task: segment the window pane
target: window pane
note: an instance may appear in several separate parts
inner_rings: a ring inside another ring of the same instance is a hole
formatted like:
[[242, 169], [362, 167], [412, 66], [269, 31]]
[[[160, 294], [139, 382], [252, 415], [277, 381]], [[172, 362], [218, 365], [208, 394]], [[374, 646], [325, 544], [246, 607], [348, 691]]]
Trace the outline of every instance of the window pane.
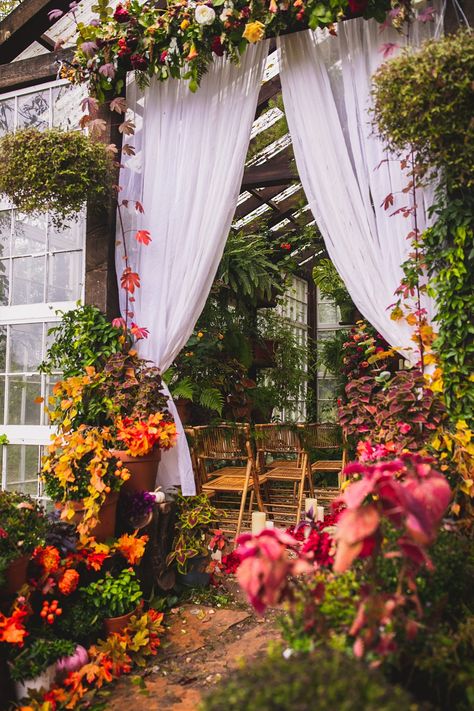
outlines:
[[12, 240], [12, 256], [19, 256], [46, 251], [46, 217], [41, 217], [33, 218], [16, 212], [15, 217], [14, 228]]
[[12, 210], [2, 210], [0, 213], [0, 258], [4, 258], [10, 256], [10, 244], [11, 224], [11, 220]]
[[[3, 425], [4, 423], [4, 408], [5, 386], [5, 376], [1, 374], [0, 379], [0, 424]], [[0, 451], [2, 449], [1, 445], [0, 447]], [[0, 467], [0, 472], [1, 472], [1, 468]]]
[[46, 299], [49, 302], [62, 301], [74, 301], [80, 298], [82, 287], [82, 252], [71, 252], [57, 253], [49, 257], [49, 270], [47, 296]]
[[9, 267], [10, 263], [9, 260], [0, 260], [0, 306], [8, 305], [9, 291]]
[[11, 98], [0, 101], [0, 137], [6, 133], [14, 130], [14, 115], [15, 99]]
[[336, 380], [327, 378], [329, 379], [319, 379], [317, 383], [318, 387], [318, 399], [328, 400], [332, 399], [336, 397]]
[[35, 445], [9, 445], [6, 447], [7, 465], [7, 489], [18, 490], [35, 496], [38, 492], [39, 452], [39, 447]]
[[82, 88], [68, 84], [62, 86], [53, 88], [52, 92], [53, 96], [53, 125], [60, 127], [66, 130], [77, 129], [79, 126], [79, 121], [82, 115], [80, 97], [82, 93]]
[[39, 375], [31, 376], [12, 376], [8, 377], [9, 385], [8, 410], [8, 424], [13, 425], [40, 425], [42, 403], [35, 402], [35, 399], [39, 398], [41, 393], [41, 384]]
[[41, 303], [44, 301], [44, 283], [45, 257], [20, 257], [13, 260], [11, 295], [11, 305]]
[[335, 304], [330, 303], [320, 302], [317, 308], [317, 317], [318, 323], [338, 323], [339, 319], [338, 320], [337, 308]]
[[37, 368], [42, 359], [42, 341], [43, 327], [42, 323], [32, 323], [13, 325], [10, 328], [10, 357], [9, 372], [34, 372]]
[[0, 329], [0, 372], [5, 372], [6, 368], [6, 353], [7, 331], [7, 327], [1, 324]]
[[18, 128], [32, 127], [43, 130], [49, 127], [49, 90], [42, 90], [18, 97]]
[[55, 252], [58, 251], [81, 249], [84, 243], [85, 223], [85, 212], [79, 214], [77, 220], [71, 219], [65, 228], [59, 231], [50, 223], [48, 228], [49, 238], [49, 251]]

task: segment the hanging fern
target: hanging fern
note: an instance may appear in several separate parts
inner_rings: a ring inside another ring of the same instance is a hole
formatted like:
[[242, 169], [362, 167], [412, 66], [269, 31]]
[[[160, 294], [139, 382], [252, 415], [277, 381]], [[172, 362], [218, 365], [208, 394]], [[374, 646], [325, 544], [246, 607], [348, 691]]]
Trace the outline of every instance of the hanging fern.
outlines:
[[215, 411], [221, 416], [224, 405], [224, 398], [221, 392], [217, 388], [213, 387], [208, 387], [202, 389], [199, 395], [199, 401], [200, 405], [211, 410]]

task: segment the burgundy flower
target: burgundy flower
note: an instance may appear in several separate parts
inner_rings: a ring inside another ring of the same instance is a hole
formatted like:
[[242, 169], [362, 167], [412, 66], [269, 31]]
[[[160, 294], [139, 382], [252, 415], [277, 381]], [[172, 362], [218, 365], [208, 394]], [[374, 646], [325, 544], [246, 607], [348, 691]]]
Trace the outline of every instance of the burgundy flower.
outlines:
[[160, 63], [165, 63], [166, 59], [168, 55], [168, 50], [165, 50], [161, 53], [160, 58]]
[[368, 0], [348, 0], [351, 13], [361, 13], [365, 11], [367, 7], [368, 3]]
[[218, 57], [223, 56], [224, 52], [224, 48], [222, 44], [221, 40], [219, 36], [217, 36], [212, 40], [211, 45], [211, 49]]
[[133, 54], [130, 58], [131, 64], [133, 69], [138, 70], [146, 70], [148, 66], [148, 62], [146, 58], [141, 55], [137, 54]]
[[128, 22], [130, 18], [130, 15], [128, 11], [120, 4], [119, 4], [115, 10], [113, 17], [117, 22], [122, 23]]
[[131, 54], [132, 50], [129, 46], [126, 39], [121, 37], [118, 41], [119, 50], [118, 51], [118, 56], [121, 57], [127, 56]]

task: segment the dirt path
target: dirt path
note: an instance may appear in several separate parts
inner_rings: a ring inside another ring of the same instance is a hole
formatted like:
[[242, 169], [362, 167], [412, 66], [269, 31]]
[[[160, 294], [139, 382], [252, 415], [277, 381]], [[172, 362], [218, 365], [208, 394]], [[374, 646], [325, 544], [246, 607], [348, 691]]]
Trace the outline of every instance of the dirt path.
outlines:
[[197, 604], [187, 604], [164, 616], [169, 628], [163, 642], [163, 646], [156, 658], [154, 666], [150, 667], [142, 677], [124, 677], [117, 685], [106, 703], [106, 708], [118, 711], [196, 711], [203, 695], [242, 660], [255, 660], [265, 653], [270, 641], [279, 638], [274, 615], [259, 619], [247, 608], [238, 607], [224, 608], [210, 607]]

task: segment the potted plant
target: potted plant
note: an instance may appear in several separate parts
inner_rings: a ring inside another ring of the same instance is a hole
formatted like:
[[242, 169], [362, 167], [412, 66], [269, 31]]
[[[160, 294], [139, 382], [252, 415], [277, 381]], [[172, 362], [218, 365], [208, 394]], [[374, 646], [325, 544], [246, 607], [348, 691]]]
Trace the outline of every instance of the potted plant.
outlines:
[[94, 535], [97, 540], [103, 540], [114, 535], [118, 492], [123, 483], [129, 478], [130, 474], [119, 459], [114, 456], [109, 448], [112, 441], [111, 432], [106, 428], [98, 429], [82, 425], [75, 431], [59, 434], [54, 437], [49, 449], [49, 453], [44, 459], [41, 474], [46, 494], [62, 509], [61, 518], [75, 523], [80, 535]]
[[18, 701], [29, 697], [31, 691], [48, 691], [55, 682], [56, 672], [56, 664], [59, 659], [72, 655], [76, 648], [76, 643], [63, 639], [47, 639], [37, 638], [21, 650], [10, 663], [10, 673], [15, 685], [16, 696]]
[[159, 369], [140, 358], [134, 350], [112, 354], [104, 366], [104, 379], [99, 388], [101, 395], [108, 404], [110, 414], [114, 419], [114, 434], [115, 438], [113, 454], [125, 463], [132, 475], [123, 490], [130, 492], [135, 491], [154, 490], [157, 469], [162, 450], [174, 446], [176, 439], [176, 427], [173, 419], [167, 408], [167, 399], [163, 392], [163, 384]]
[[30, 557], [35, 547], [43, 543], [47, 528], [47, 521], [41, 506], [27, 495], [10, 491], [0, 491], [0, 590], [8, 595], [14, 594], [26, 581], [27, 568]]
[[121, 631], [126, 627], [132, 617], [136, 613], [142, 598], [142, 592], [133, 569], [129, 568], [121, 571], [116, 577], [109, 572], [104, 576], [81, 590], [82, 595], [89, 603], [91, 608], [96, 610], [98, 617], [103, 619], [105, 631], [107, 635]]
[[343, 281], [339, 275], [331, 260], [327, 258], [322, 258], [313, 269], [313, 279], [315, 283], [319, 288], [322, 295], [334, 301], [340, 309], [341, 317], [340, 325], [350, 325], [354, 323], [356, 319], [355, 313], [356, 309], [352, 300]]
[[204, 586], [209, 583], [210, 575], [204, 571], [206, 561], [209, 556], [207, 541], [209, 534], [209, 528], [212, 523], [217, 522], [222, 513], [213, 505], [206, 494], [189, 497], [185, 497], [177, 492], [176, 497], [177, 515], [175, 527], [175, 537], [173, 543], [173, 548], [167, 559], [168, 565], [175, 561], [181, 582], [190, 586]]

